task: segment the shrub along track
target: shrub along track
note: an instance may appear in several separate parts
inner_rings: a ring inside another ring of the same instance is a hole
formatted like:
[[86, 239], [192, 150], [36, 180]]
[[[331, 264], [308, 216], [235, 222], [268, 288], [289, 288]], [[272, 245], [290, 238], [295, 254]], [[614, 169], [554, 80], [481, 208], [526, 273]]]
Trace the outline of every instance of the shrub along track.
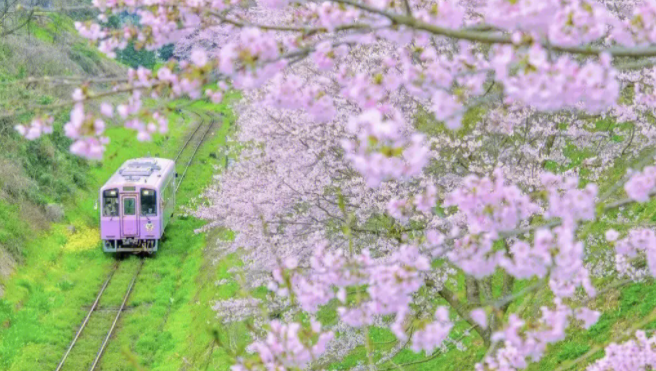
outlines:
[[[91, 371], [98, 369], [103, 356], [121, 316], [125, 309], [131, 294], [144, 265], [145, 261], [143, 257], [136, 263], [124, 263], [119, 260], [113, 265], [106, 279], [100, 288], [93, 303], [58, 365], [55, 371], [68, 370], [80, 370], [87, 369]], [[176, 188], [176, 192], [182, 183], [199, 150], [214, 126], [215, 120], [211, 119], [208, 124], [204, 124], [206, 120], [200, 113], [189, 111], [199, 117], [199, 123], [182, 145], [174, 159], [177, 164], [185, 164]], [[135, 266], [127, 287], [118, 307], [111, 305], [116, 303], [116, 291], [125, 286], [115, 280], [114, 277], [122, 277], [118, 281], [125, 281], [126, 274], [124, 271], [129, 264]], [[98, 341], [101, 329], [109, 327], [95, 354], [95, 357], [90, 357], [89, 352]], [[113, 310], [99, 310], [100, 302], [104, 308], [117, 308]], [[206, 130], [200, 130], [201, 126], [206, 126]], [[105, 295], [106, 291], [114, 295]], [[112, 321], [110, 315], [114, 315]]]

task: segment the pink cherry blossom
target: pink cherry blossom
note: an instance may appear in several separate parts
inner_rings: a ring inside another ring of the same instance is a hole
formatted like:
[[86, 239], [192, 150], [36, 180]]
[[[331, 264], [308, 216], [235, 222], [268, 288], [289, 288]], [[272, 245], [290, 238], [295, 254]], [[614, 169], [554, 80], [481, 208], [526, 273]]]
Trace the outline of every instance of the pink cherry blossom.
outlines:
[[476, 323], [482, 327], [487, 327], [487, 315], [484, 309], [479, 308], [470, 312], [471, 317]]
[[624, 189], [631, 199], [641, 202], [645, 202], [649, 200], [649, 195], [653, 192], [656, 187], [656, 166], [648, 166], [640, 172], [633, 175], [624, 185]]
[[423, 350], [428, 354], [429, 354], [447, 338], [454, 324], [449, 319], [448, 309], [445, 307], [439, 307], [435, 314], [435, 321], [429, 324], [424, 328], [415, 332], [412, 337], [412, 344], [411, 349], [416, 352]]
[[100, 113], [107, 117], [113, 117], [113, 112], [114, 110], [112, 105], [108, 103], [104, 102], [103, 102], [100, 107]]
[[191, 60], [196, 66], [201, 67], [205, 66], [208, 62], [208, 58], [204, 50], [200, 49], [195, 49], [191, 52], [190, 57]]

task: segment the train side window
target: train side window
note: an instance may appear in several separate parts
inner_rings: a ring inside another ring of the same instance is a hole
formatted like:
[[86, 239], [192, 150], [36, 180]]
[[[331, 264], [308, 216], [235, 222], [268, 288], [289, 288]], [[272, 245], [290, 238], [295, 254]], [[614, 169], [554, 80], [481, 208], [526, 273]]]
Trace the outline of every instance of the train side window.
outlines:
[[118, 189], [111, 189], [109, 190], [105, 190], [103, 193], [102, 215], [105, 217], [113, 217], [119, 215], [119, 206]]
[[157, 215], [157, 199], [155, 190], [145, 189], [141, 189], [141, 215], [146, 216], [152, 216]]

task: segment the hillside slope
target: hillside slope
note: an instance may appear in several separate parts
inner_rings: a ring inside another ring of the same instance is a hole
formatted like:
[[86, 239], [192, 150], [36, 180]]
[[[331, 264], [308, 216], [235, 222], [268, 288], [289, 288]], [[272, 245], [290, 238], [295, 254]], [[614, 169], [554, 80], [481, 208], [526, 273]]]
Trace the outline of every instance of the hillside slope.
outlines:
[[[24, 115], [0, 118], [0, 182], [0, 276], [8, 275], [17, 261], [23, 260], [23, 248], [27, 239], [36, 231], [48, 228], [50, 222], [60, 220], [64, 211], [62, 204], [66, 203], [77, 190], [86, 188], [86, 174], [89, 164], [70, 154], [68, 150], [71, 142], [57, 130], [67, 121], [67, 112], [63, 109], [56, 115], [55, 134], [32, 141], [23, 140], [13, 129], [15, 125], [28, 121], [35, 111], [31, 110]], [[125, 67], [103, 56], [76, 33], [71, 16], [54, 13], [44, 13], [37, 16], [27, 25], [13, 34], [0, 38], [0, 112], [8, 112], [18, 107], [51, 105], [68, 98], [76, 84], [88, 78], [124, 76]]]

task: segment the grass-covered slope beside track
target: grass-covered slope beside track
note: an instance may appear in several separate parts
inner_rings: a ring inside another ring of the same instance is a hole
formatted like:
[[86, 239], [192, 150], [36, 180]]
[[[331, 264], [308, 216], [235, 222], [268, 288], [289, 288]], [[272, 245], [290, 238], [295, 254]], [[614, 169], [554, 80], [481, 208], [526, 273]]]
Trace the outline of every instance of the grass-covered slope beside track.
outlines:
[[[74, 85], [37, 82], [26, 83], [28, 77], [37, 81], [47, 76], [57, 78], [75, 78], [124, 76], [126, 68], [98, 52], [76, 33], [71, 17], [55, 13], [37, 15], [34, 20], [13, 34], [0, 38], [0, 114], [5, 114], [17, 108], [29, 106], [35, 108], [18, 115], [0, 118], [0, 199], [0, 277], [5, 276], [11, 272], [14, 266], [25, 258], [24, 251], [25, 242], [35, 233], [47, 229], [53, 220], [58, 220], [61, 213], [61, 204], [72, 198], [78, 190], [87, 190], [91, 185], [87, 177], [89, 166], [85, 161], [69, 153], [71, 141], [62, 134], [61, 128], [68, 119], [67, 110], [55, 111], [55, 133], [33, 141], [28, 141], [20, 137], [13, 127], [18, 124], [29, 122], [38, 107], [45, 107], [69, 99]], [[52, 206], [50, 213], [45, 211]], [[0, 297], [3, 290], [0, 284]]]

